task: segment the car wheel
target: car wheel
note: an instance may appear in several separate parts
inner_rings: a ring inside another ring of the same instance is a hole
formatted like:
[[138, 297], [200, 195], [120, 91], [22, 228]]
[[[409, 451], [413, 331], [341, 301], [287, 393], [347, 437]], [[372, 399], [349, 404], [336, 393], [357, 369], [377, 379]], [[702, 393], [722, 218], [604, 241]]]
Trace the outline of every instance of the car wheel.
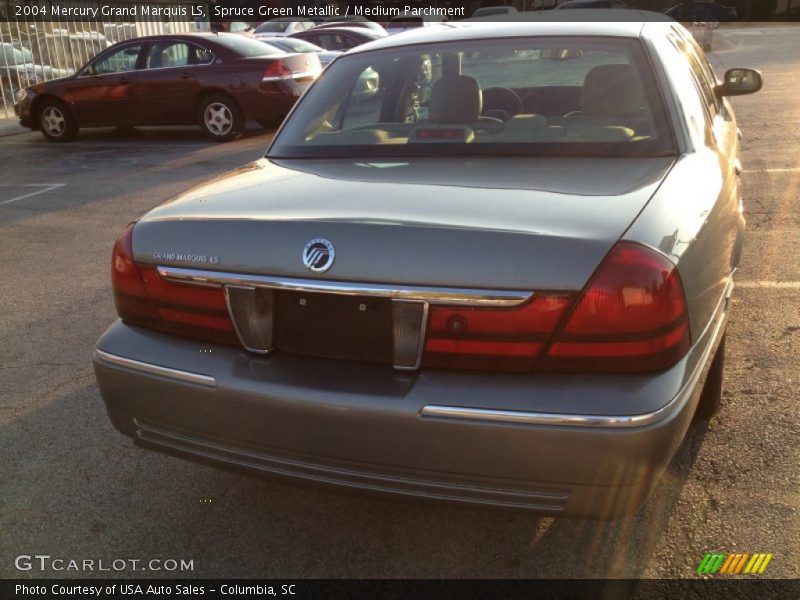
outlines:
[[241, 136], [244, 131], [246, 123], [243, 115], [234, 100], [225, 94], [215, 94], [204, 99], [200, 106], [199, 115], [200, 126], [209, 138], [218, 142], [226, 142], [234, 140]]
[[39, 124], [40, 130], [46, 139], [52, 142], [60, 143], [70, 141], [75, 138], [78, 132], [79, 128], [77, 123], [66, 106], [60, 100], [45, 100], [41, 105], [39, 111]]
[[722, 396], [725, 353], [726, 334], [724, 334], [719, 345], [708, 373], [696, 412], [696, 418], [700, 420], [707, 420], [714, 416], [720, 408]]

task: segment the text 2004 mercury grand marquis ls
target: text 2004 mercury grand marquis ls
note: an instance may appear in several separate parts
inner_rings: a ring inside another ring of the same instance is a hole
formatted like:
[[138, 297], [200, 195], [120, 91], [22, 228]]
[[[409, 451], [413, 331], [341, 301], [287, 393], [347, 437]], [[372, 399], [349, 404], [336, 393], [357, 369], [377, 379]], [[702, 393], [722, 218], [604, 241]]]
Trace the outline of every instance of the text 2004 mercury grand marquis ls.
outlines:
[[[98, 341], [93, 364], [113, 425], [145, 447], [252, 473], [408, 496], [580, 516], [608, 517], [635, 512], [670, 461], [696, 412], [711, 414], [720, 401], [727, 308], [743, 241], [738, 128], [727, 96], [751, 93], [762, 87], [758, 71], [731, 69], [719, 83], [692, 37], [680, 25], [660, 23], [475, 24], [429, 28], [365, 45], [336, 60], [296, 106], [263, 159], [163, 204], [126, 228], [113, 249], [112, 283], [119, 318]], [[366, 98], [355, 85], [366, 71], [378, 85]]]

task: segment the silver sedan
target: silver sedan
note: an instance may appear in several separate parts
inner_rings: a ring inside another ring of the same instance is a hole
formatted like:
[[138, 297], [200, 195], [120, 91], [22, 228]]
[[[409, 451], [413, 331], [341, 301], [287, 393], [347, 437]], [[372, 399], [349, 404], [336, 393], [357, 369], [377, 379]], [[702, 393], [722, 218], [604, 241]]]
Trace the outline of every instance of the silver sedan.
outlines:
[[[484, 506], [530, 509], [550, 514], [608, 518], [634, 512], [653, 488], [696, 417], [702, 423], [720, 404], [726, 319], [744, 238], [737, 122], [727, 97], [758, 91], [762, 76], [749, 68], [732, 69], [719, 81], [691, 35], [677, 23], [548, 23], [436, 25], [367, 44], [337, 59], [298, 103], [276, 136], [264, 158], [163, 204], [126, 228], [113, 250], [112, 284], [119, 318], [98, 341], [94, 361], [97, 379], [113, 424], [142, 447], [282, 480]], [[364, 73], [376, 73], [374, 94], [356, 98]]]

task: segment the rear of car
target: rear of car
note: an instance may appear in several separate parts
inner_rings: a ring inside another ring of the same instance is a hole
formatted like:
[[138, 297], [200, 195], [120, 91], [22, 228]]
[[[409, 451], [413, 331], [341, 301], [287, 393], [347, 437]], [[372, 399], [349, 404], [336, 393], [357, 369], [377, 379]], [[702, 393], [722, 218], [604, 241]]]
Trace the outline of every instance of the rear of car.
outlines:
[[[696, 182], [690, 203], [683, 191], [688, 174], [719, 167], [720, 157], [705, 151], [690, 151], [674, 118], [675, 97], [654, 49], [629, 26], [578, 25], [547, 29], [510, 28], [504, 35], [435, 34], [350, 54], [334, 62], [285, 123], [265, 158], [158, 208], [125, 230], [114, 249], [112, 278], [119, 319], [98, 342], [94, 367], [114, 426], [145, 447], [244, 471], [298, 481], [436, 500], [607, 518], [635, 511], [658, 480], [689, 426], [723, 335], [741, 217], [738, 190], [732, 183]], [[375, 74], [376, 93], [356, 103], [357, 88], [366, 73]], [[706, 208], [707, 225], [695, 217]]]

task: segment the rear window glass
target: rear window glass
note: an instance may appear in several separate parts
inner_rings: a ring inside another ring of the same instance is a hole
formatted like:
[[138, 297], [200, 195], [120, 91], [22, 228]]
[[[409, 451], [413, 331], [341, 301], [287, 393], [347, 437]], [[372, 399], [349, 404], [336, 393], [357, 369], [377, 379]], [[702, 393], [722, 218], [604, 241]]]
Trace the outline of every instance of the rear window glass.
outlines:
[[280, 51], [255, 39], [236, 34], [221, 34], [214, 39], [220, 45], [230, 50], [239, 56], [243, 57], [260, 56], [280, 53]]
[[463, 154], [492, 154], [661, 155], [674, 153], [673, 140], [651, 69], [638, 40], [578, 37], [567, 38], [544, 37], [496, 41], [470, 41], [411, 46], [345, 56], [332, 65], [301, 102], [271, 147], [270, 156], [345, 156], [354, 155], [409, 156], [450, 153]]

